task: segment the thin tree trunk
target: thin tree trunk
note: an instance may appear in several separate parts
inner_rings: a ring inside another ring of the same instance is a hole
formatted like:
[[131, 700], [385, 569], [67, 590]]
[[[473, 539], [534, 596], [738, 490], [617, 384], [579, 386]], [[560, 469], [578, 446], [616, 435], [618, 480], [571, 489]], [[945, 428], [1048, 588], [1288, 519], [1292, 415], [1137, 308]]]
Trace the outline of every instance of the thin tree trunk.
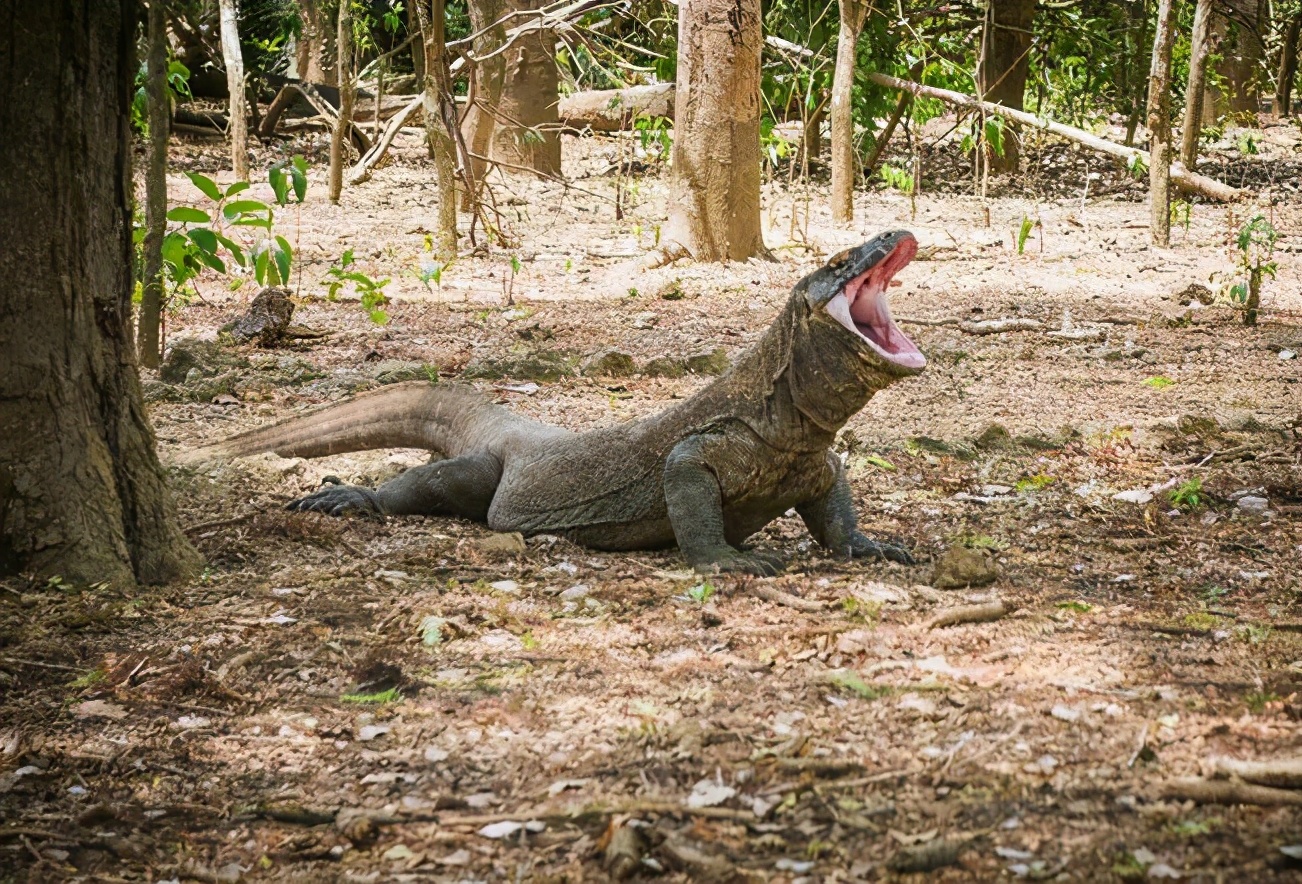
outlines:
[[146, 202], [146, 233], [143, 245], [144, 257], [142, 296], [140, 308], [138, 346], [141, 365], [152, 368], [158, 367], [161, 359], [160, 332], [164, 282], [163, 273], [162, 244], [166, 229], [166, 179], [168, 142], [170, 123], [170, 102], [167, 85], [168, 50], [165, 0], [150, 0], [148, 14], [147, 94], [149, 133], [148, 158], [145, 180]]
[[452, 102], [445, 49], [444, 0], [417, 0], [413, 3], [417, 11], [422, 36], [425, 75], [423, 113], [430, 153], [434, 161], [439, 200], [434, 247], [435, 257], [445, 261], [455, 258], [457, 253], [457, 207], [456, 148], [449, 122], [456, 123], [456, 112]]
[[[496, 124], [495, 115], [499, 111], [506, 68], [506, 55], [497, 55], [475, 64], [472, 74], [473, 82], [471, 90], [474, 102], [466, 109], [463, 127], [469, 153], [469, 176], [471, 184], [462, 194], [462, 210], [468, 212], [475, 212], [488, 165]], [[476, 32], [484, 31], [474, 40], [473, 51], [477, 56], [486, 56], [505, 43], [505, 27], [500, 22], [504, 8], [503, 0], [473, 0], [468, 4], [472, 30]]]
[[877, 137], [873, 150], [864, 165], [864, 173], [866, 177], [871, 176], [875, 173], [887, 147], [904, 114], [913, 100], [913, 94], [906, 92], [901, 94], [891, 116], [883, 130]]
[[0, 251], [0, 279], [7, 280], [0, 302], [0, 528], [0, 574], [24, 572], [83, 585], [104, 581], [120, 586], [171, 581], [194, 572], [200, 560], [180, 531], [142, 402], [132, 329], [130, 99], [136, 66], [137, 5], [131, 0], [51, 4], [45, 0], [16, 0], [7, 5], [9, 20], [23, 23], [22, 37], [0, 40], [0, 71], [22, 74], [0, 78], [0, 224], [6, 239]]
[[329, 200], [336, 205], [339, 201], [342, 190], [343, 170], [351, 134], [355, 91], [353, 67], [353, 29], [350, 0], [339, 0], [337, 39], [338, 57], [336, 66], [339, 83], [340, 99], [339, 113], [335, 121], [331, 141], [329, 175]]
[[1152, 63], [1149, 82], [1147, 123], [1150, 135], [1150, 163], [1151, 235], [1153, 244], [1168, 248], [1170, 241], [1170, 172], [1172, 143], [1170, 117], [1170, 70], [1173, 40], [1172, 11], [1173, 0], [1159, 0]]
[[1132, 87], [1129, 92], [1131, 99], [1131, 110], [1127, 120], [1125, 144], [1128, 148], [1134, 144], [1135, 136], [1145, 103], [1148, 83], [1146, 75], [1145, 61], [1151, 61], [1150, 41], [1148, 37], [1148, 0], [1133, 0], [1128, 5], [1131, 15], [1131, 34], [1135, 24], [1138, 24], [1138, 36], [1134, 39], [1132, 58], [1129, 69], [1131, 73]]
[[666, 233], [666, 255], [673, 245], [700, 261], [743, 260], [766, 253], [760, 226], [760, 61], [762, 44], [759, 0], [680, 0], [679, 9], [677, 86], [674, 127], [675, 139], [671, 171], [671, 211]]
[[[977, 74], [980, 95], [983, 100], [1018, 110], [1024, 107], [1025, 87], [1029, 71], [1029, 51], [1031, 47], [1035, 12], [1035, 0], [988, 0], [980, 65]], [[1014, 172], [1019, 168], [1020, 149], [1015, 128], [1009, 128], [1002, 140], [1002, 154], [988, 156], [991, 171]]]
[[1302, 37], [1302, 11], [1299, 11], [1286, 28], [1281, 48], [1280, 63], [1278, 71], [1274, 104], [1274, 109], [1277, 116], [1286, 117], [1291, 115], [1293, 83], [1296, 77], [1298, 64], [1299, 41]]
[[231, 140], [232, 166], [236, 180], [249, 181], [248, 138], [244, 67], [238, 31], [238, 17], [235, 0], [219, 0], [221, 44], [226, 71], [229, 94], [229, 131]]
[[335, 69], [329, 62], [331, 51], [331, 27], [322, 0], [298, 0], [301, 28], [296, 56], [297, 75], [300, 81], [320, 85], [337, 86]]
[[831, 210], [834, 223], [846, 225], [853, 221], [853, 199], [857, 168], [854, 146], [852, 95], [857, 45], [869, 8], [864, 0], [839, 0], [840, 22], [831, 98]]
[[1188, 78], [1185, 95], [1186, 100], [1183, 118], [1180, 158], [1185, 167], [1191, 171], [1197, 168], [1198, 146], [1201, 134], [1206, 64], [1209, 51], [1209, 38], [1213, 0], [1197, 0], [1192, 31]]

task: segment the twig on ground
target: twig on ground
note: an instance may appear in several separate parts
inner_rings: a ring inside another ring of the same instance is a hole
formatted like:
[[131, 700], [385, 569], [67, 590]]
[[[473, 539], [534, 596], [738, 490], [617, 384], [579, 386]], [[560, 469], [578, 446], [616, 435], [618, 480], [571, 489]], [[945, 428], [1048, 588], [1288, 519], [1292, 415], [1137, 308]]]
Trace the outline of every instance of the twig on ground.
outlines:
[[773, 587], [760, 584], [753, 584], [744, 588], [746, 592], [761, 599], [808, 613], [816, 613], [825, 612], [828, 607], [827, 603], [818, 600], [802, 598], [777, 589]]
[[1127, 768], [1133, 768], [1133, 767], [1143, 752], [1146, 746], [1149, 727], [1149, 723], [1145, 722], [1142, 728], [1134, 751], [1127, 762]]
[[1236, 777], [1248, 783], [1284, 789], [1302, 789], [1302, 757], [1287, 758], [1262, 761], [1248, 761], [1225, 757], [1217, 757], [1212, 760], [1217, 775], [1229, 778]]
[[926, 624], [926, 628], [931, 629], [954, 625], [996, 621], [1011, 613], [1013, 609], [1000, 600], [979, 604], [958, 606], [942, 609], [935, 614]]
[[1302, 792], [1246, 783], [1240, 780], [1210, 780], [1195, 777], [1170, 780], [1161, 785], [1161, 795], [1165, 798], [1195, 801], [1199, 803], [1228, 805], [1243, 804], [1266, 806], [1302, 806]]

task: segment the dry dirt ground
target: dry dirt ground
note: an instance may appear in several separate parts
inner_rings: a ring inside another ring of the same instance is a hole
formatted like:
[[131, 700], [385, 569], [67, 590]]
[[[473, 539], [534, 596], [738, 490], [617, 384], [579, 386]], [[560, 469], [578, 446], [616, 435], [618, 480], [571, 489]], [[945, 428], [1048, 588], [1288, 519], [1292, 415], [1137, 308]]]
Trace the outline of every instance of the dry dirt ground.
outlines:
[[[1257, 189], [1256, 207], [1196, 205], [1168, 251], [1149, 247], [1142, 191], [1096, 160], [1047, 144], [1031, 150], [1031, 174], [973, 198], [961, 155], [941, 144], [930, 153], [917, 200], [877, 186], [860, 194], [856, 230], [834, 230], [826, 214], [826, 182], [769, 184], [763, 211], [775, 262], [640, 269], [665, 215], [665, 178], [615, 141], [567, 142], [569, 184], [517, 181], [496, 191], [512, 246], [492, 245], [445, 268], [439, 285], [420, 281], [435, 192], [416, 143], [332, 207], [316, 168], [306, 204], [277, 220], [299, 251], [296, 322], [330, 335], [271, 350], [224, 347], [230, 365], [182, 365], [172, 384], [144, 374], [163, 457], [400, 377], [477, 375], [476, 386], [522, 412], [580, 430], [653, 412], [710, 380], [678, 369], [683, 356], [738, 352], [753, 342], [797, 279], [826, 256], [883, 228], [910, 227], [925, 246], [892, 298], [931, 365], [876, 396], [840, 439], [865, 529], [912, 548], [916, 567], [826, 558], [792, 517], [777, 521], [754, 540], [790, 558], [788, 575], [768, 581], [693, 576], [674, 552], [597, 554], [548, 536], [501, 555], [484, 527], [441, 518], [341, 521], [285, 513], [280, 506], [326, 477], [375, 482], [421, 460], [420, 452], [378, 452], [307, 462], [265, 457], [173, 473], [182, 522], [209, 565], [193, 583], [130, 592], [14, 579], [0, 587], [0, 880], [603, 881], [620, 871], [672, 881], [1037, 880], [1298, 880], [1302, 792], [1270, 793], [1280, 806], [1199, 803], [1182, 796], [1178, 779], [1212, 775], [1218, 757], [1266, 761], [1302, 755], [1302, 429], [1302, 205], [1297, 128], [1273, 126], [1245, 157], [1228, 142], [1208, 168]], [[1223, 285], [1233, 270], [1232, 233], [1259, 210], [1279, 229], [1278, 278], [1266, 281], [1261, 324], [1246, 329], [1229, 306], [1186, 304], [1188, 284]], [[198, 300], [169, 318], [169, 340], [213, 339], [257, 289], [206, 276]], [[364, 273], [391, 278], [388, 326], [371, 324], [352, 296], [324, 301], [326, 268], [350, 247]], [[981, 589], [935, 589], [935, 562], [958, 547], [992, 559], [999, 579]], [[573, 367], [611, 347], [666, 376], [586, 377]], [[995, 621], [934, 626], [937, 610], [1000, 599], [1007, 613]], [[219, 145], [177, 144], [176, 169], [219, 170]], [[999, 318], [1038, 319], [1038, 329], [977, 336], [956, 323]], [[194, 201], [198, 192], [177, 174], [173, 200]], [[1018, 255], [1021, 219], [1038, 222]], [[320, 151], [307, 138], [283, 150]]]

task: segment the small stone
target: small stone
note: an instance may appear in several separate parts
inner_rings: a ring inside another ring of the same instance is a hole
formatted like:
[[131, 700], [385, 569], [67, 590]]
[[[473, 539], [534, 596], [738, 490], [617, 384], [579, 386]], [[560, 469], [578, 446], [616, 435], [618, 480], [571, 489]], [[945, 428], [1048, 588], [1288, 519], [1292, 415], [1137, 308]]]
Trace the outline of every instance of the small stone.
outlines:
[[590, 593], [590, 589], [587, 585], [579, 584], [565, 590], [559, 594], [560, 599], [564, 601], [576, 601], [585, 597]]
[[1281, 349], [1278, 354], [1278, 359], [1286, 361], [1296, 358], [1297, 355], [1295, 351], [1288, 349]]
[[990, 551], [962, 546], [954, 546], [947, 550], [936, 562], [932, 580], [932, 586], [939, 589], [954, 589], [986, 585], [994, 582], [998, 576], [998, 570]]
[[490, 588], [498, 592], [513, 595], [518, 595], [520, 591], [520, 587], [517, 581], [507, 579], [490, 583]]
[[1254, 495], [1246, 495], [1239, 498], [1237, 502], [1238, 508], [1248, 513], [1260, 515], [1266, 513], [1269, 502], [1267, 498]]
[[474, 545], [478, 552], [484, 555], [492, 557], [511, 557], [525, 554], [527, 550], [522, 534], [518, 532], [492, 534], [486, 537], [475, 540]]
[[580, 368], [580, 373], [585, 376], [610, 377], [627, 377], [635, 374], [637, 369], [634, 359], [628, 354], [615, 350], [603, 350], [594, 354], [584, 361]]
[[1118, 501], [1143, 505], [1149, 503], [1153, 498], [1153, 494], [1146, 489], [1130, 489], [1113, 495], [1112, 499]]

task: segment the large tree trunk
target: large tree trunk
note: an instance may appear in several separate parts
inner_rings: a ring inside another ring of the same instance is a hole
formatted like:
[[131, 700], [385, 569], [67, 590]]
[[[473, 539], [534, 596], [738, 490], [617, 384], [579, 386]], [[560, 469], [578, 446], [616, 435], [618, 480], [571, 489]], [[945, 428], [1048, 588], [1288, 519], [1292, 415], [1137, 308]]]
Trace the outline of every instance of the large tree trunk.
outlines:
[[[493, 137], [496, 125], [495, 115], [500, 107], [506, 68], [506, 55], [498, 55], [475, 64], [471, 92], [473, 103], [466, 108], [463, 130], [469, 154], [469, 177], [471, 185], [463, 194], [463, 210], [470, 212], [475, 211], [492, 148]], [[471, 0], [469, 7], [472, 32], [484, 31], [474, 40], [473, 53], [480, 56], [488, 55], [505, 42], [505, 26], [499, 22], [505, 9], [503, 0]]]
[[332, 41], [333, 30], [322, 0], [297, 0], [302, 28], [296, 51], [296, 74], [301, 81], [321, 85], [338, 86], [335, 68], [332, 59], [334, 52]]
[[1216, 66], [1225, 86], [1224, 92], [1208, 88], [1205, 99], [1204, 120], [1211, 123], [1227, 115], [1234, 115], [1240, 123], [1254, 124], [1260, 107], [1260, 84], [1258, 75], [1265, 53], [1262, 37], [1269, 25], [1269, 3], [1265, 0], [1222, 0], [1217, 6], [1224, 5], [1232, 14], [1228, 17], [1217, 12], [1212, 19], [1213, 38], [1220, 60]]
[[422, 37], [425, 77], [423, 93], [423, 113], [430, 153], [434, 161], [438, 194], [438, 218], [434, 239], [434, 255], [445, 262], [457, 256], [457, 211], [456, 148], [452, 133], [457, 123], [445, 50], [445, 0], [419, 0], [415, 0]]
[[[561, 148], [558, 109], [558, 91], [559, 81], [555, 58], [556, 37], [553, 31], [543, 30], [528, 34], [517, 40], [504, 55], [504, 73], [496, 115], [497, 123], [492, 134], [492, 158], [505, 164], [550, 175], [561, 174]], [[514, 0], [511, 7], [517, 10], [534, 10], [547, 4], [543, 0]]]
[[1126, 40], [1128, 58], [1125, 70], [1128, 81], [1125, 94], [1129, 96], [1131, 104], [1127, 122], [1124, 144], [1128, 147], [1133, 145], [1137, 128], [1146, 102], [1148, 80], [1147, 72], [1151, 57], [1151, 43], [1148, 33], [1148, 0], [1129, 0], [1127, 7], [1129, 18]]
[[1274, 110], [1277, 116], [1284, 117], [1291, 115], [1293, 81], [1296, 77], [1298, 66], [1299, 41], [1302, 40], [1302, 11], [1299, 11], [1287, 26], [1284, 33], [1277, 76]]
[[1209, 53], [1209, 36], [1212, 13], [1212, 0], [1197, 0], [1192, 31], [1189, 68], [1185, 95], [1186, 101], [1183, 118], [1180, 159], [1184, 166], [1191, 171], [1197, 168], [1198, 147], [1202, 126], [1202, 117], [1207, 58]]
[[761, 31], [760, 0], [681, 0], [679, 7], [677, 90], [675, 101], [674, 144], [671, 173], [671, 212], [665, 238], [700, 261], [743, 260], [766, 253], [760, 226], [761, 153], [759, 140]]
[[[1023, 108], [1026, 83], [1029, 71], [1029, 51], [1031, 47], [1036, 0], [988, 0], [982, 41], [981, 60], [977, 73], [978, 89], [983, 100], [1019, 110]], [[1002, 155], [992, 155], [988, 157], [991, 171], [1014, 172], [1019, 168], [1020, 147], [1016, 132], [1010, 129], [1002, 140]]]
[[339, 4], [337, 37], [338, 57], [337, 67], [340, 97], [339, 113], [335, 120], [331, 139], [328, 195], [331, 202], [337, 204], [341, 196], [345, 155], [352, 130], [355, 93], [353, 66], [353, 28], [351, 10], [351, 0], [342, 0]]
[[135, 63], [136, 4], [130, 0], [16, 0], [7, 5], [8, 21], [22, 23], [27, 37], [0, 39], [0, 228], [7, 237], [0, 251], [0, 275], [5, 287], [0, 303], [0, 520], [0, 571], [23, 571], [78, 582], [164, 582], [190, 573], [199, 560], [180, 531], [142, 404], [131, 329], [131, 200], [129, 106]]
[[1168, 248], [1170, 240], [1170, 172], [1172, 140], [1170, 118], [1170, 71], [1174, 30], [1172, 20], [1172, 0], [1159, 0], [1149, 87], [1147, 124], [1150, 135], [1150, 163], [1151, 235], [1153, 244]]
[[144, 261], [139, 323], [138, 348], [141, 363], [148, 367], [157, 367], [161, 359], [160, 339], [162, 305], [164, 292], [162, 245], [166, 230], [166, 179], [168, 142], [170, 123], [170, 99], [167, 85], [168, 47], [165, 0], [150, 0], [148, 14], [147, 96], [149, 133], [148, 156], [145, 180], [146, 200], [146, 233], [143, 245]]
[[235, 178], [242, 181], [249, 181], [248, 138], [244, 68], [238, 32], [238, 18], [235, 0], [219, 0], [220, 14], [220, 35], [229, 93], [229, 131], [231, 142], [232, 162]]
[[853, 221], [853, 196], [857, 170], [856, 154], [854, 148], [852, 95], [857, 45], [868, 10], [866, 0], [839, 0], [840, 24], [831, 100], [831, 208], [833, 221], [838, 224], [848, 224]]

